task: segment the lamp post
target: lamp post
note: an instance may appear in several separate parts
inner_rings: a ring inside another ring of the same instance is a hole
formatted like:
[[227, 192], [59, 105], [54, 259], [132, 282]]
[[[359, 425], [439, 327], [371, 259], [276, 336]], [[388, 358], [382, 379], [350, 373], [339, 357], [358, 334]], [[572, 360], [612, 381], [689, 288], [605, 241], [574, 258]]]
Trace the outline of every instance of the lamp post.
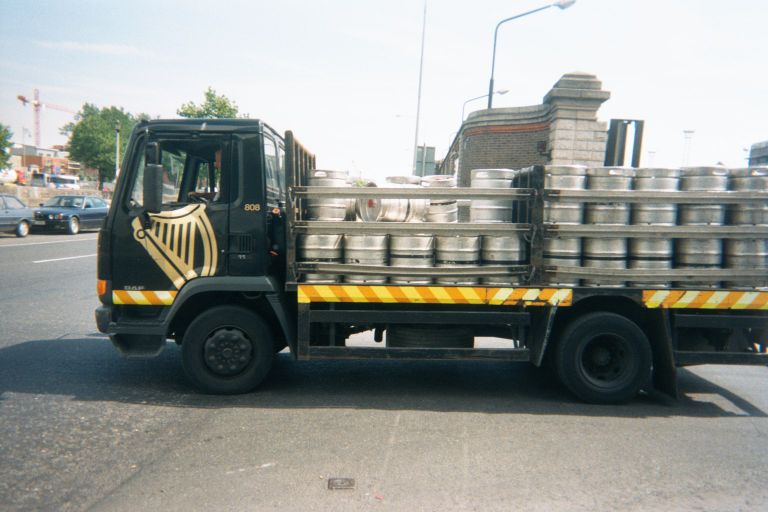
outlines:
[[[486, 94], [466, 100], [463, 104], [462, 111], [462, 115], [461, 119], [463, 123], [464, 120], [465, 108], [467, 104], [471, 102], [488, 96], [488, 94]], [[502, 89], [504, 90], [498, 90], [493, 92], [493, 94], [503, 95], [510, 91], [506, 89]]]
[[562, 10], [572, 6], [577, 0], [560, 0], [551, 4], [540, 7], [527, 12], [501, 20], [496, 26], [494, 36], [491, 75], [489, 84], [488, 101], [488, 109], [492, 109], [492, 104], [494, 81], [495, 62], [497, 38], [499, 28], [502, 24], [552, 7], [557, 7]]

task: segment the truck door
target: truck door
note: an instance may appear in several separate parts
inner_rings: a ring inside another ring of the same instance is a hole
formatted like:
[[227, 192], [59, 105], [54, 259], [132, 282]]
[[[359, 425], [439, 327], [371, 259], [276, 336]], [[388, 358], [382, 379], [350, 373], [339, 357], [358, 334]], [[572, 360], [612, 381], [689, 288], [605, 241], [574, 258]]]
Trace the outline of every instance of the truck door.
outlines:
[[266, 187], [264, 165], [264, 146], [262, 134], [255, 133], [239, 133], [234, 135], [234, 144], [237, 149], [236, 156], [239, 172], [236, 196], [233, 200], [230, 212], [230, 247], [228, 267], [230, 276], [261, 276], [269, 274], [270, 247], [267, 241], [267, 220], [270, 214], [270, 206], [266, 198]]
[[[127, 300], [130, 305], [143, 303], [129, 301], [150, 301], [143, 304], [169, 304], [176, 292], [193, 279], [227, 274], [229, 208], [236, 194], [233, 190], [233, 146], [231, 135], [211, 133], [159, 133], [145, 132], [134, 143], [124, 181], [121, 187], [111, 231], [111, 262], [112, 290], [125, 292], [112, 295]], [[145, 165], [145, 146], [151, 142], [157, 143], [163, 168], [162, 211], [156, 214], [147, 214], [143, 207], [143, 173]], [[145, 291], [160, 293], [127, 293]]]

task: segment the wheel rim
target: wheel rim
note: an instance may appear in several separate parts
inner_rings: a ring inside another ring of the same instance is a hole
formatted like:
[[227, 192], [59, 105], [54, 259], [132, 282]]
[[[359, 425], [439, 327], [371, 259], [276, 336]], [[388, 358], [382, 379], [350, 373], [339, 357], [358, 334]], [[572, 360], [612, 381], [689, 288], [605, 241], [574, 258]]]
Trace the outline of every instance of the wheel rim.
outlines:
[[78, 232], [79, 230], [79, 222], [77, 218], [72, 218], [70, 219], [70, 223], [71, 231], [74, 232]]
[[620, 336], [605, 334], [592, 338], [585, 343], [579, 355], [580, 369], [586, 380], [592, 385], [603, 389], [618, 388], [631, 379], [637, 365], [631, 346], [628, 340]]
[[19, 225], [18, 232], [22, 237], [27, 235], [29, 232], [29, 226], [27, 222], [21, 222]]
[[204, 342], [204, 360], [207, 367], [214, 373], [218, 375], [229, 376], [235, 375], [245, 369], [253, 359], [253, 350], [251, 341], [243, 331], [232, 327], [224, 327], [211, 332]]

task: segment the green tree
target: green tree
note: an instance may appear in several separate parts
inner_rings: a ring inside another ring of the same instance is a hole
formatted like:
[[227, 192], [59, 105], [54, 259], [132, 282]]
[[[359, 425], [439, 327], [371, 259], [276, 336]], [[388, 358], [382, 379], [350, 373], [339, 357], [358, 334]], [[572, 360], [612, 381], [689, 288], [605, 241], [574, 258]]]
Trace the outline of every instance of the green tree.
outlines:
[[130, 133], [137, 121], [135, 117], [121, 108], [113, 107], [99, 108], [92, 104], [85, 103], [73, 122], [69, 123], [61, 129], [62, 133], [69, 136], [67, 148], [72, 158], [80, 162], [87, 167], [97, 169], [99, 173], [99, 188], [103, 187], [104, 182], [113, 179], [115, 175], [115, 162], [116, 126], [120, 127], [120, 155], [124, 154]]
[[218, 95], [214, 89], [209, 86], [204, 94], [204, 102], [198, 105], [191, 101], [182, 105], [177, 111], [178, 116], [188, 118], [237, 118], [239, 109], [235, 103], [224, 95]]
[[8, 164], [10, 160], [10, 149], [12, 145], [11, 138], [13, 134], [7, 126], [0, 124], [0, 169], [4, 169]]

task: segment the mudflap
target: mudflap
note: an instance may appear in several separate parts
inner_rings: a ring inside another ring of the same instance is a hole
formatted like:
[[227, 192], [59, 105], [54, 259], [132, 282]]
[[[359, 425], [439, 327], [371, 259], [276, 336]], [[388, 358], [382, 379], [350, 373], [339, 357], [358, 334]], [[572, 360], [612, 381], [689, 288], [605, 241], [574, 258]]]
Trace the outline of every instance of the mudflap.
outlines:
[[113, 334], [109, 336], [112, 343], [115, 347], [123, 356], [131, 358], [150, 358], [159, 355], [165, 346], [166, 342], [165, 336], [161, 335], [135, 334]]
[[665, 395], [674, 400], [679, 400], [679, 392], [677, 378], [677, 371], [674, 359], [670, 316], [667, 309], [659, 309], [649, 312], [649, 323], [647, 327], [647, 333], [653, 349], [653, 370], [652, 377], [654, 390]]

